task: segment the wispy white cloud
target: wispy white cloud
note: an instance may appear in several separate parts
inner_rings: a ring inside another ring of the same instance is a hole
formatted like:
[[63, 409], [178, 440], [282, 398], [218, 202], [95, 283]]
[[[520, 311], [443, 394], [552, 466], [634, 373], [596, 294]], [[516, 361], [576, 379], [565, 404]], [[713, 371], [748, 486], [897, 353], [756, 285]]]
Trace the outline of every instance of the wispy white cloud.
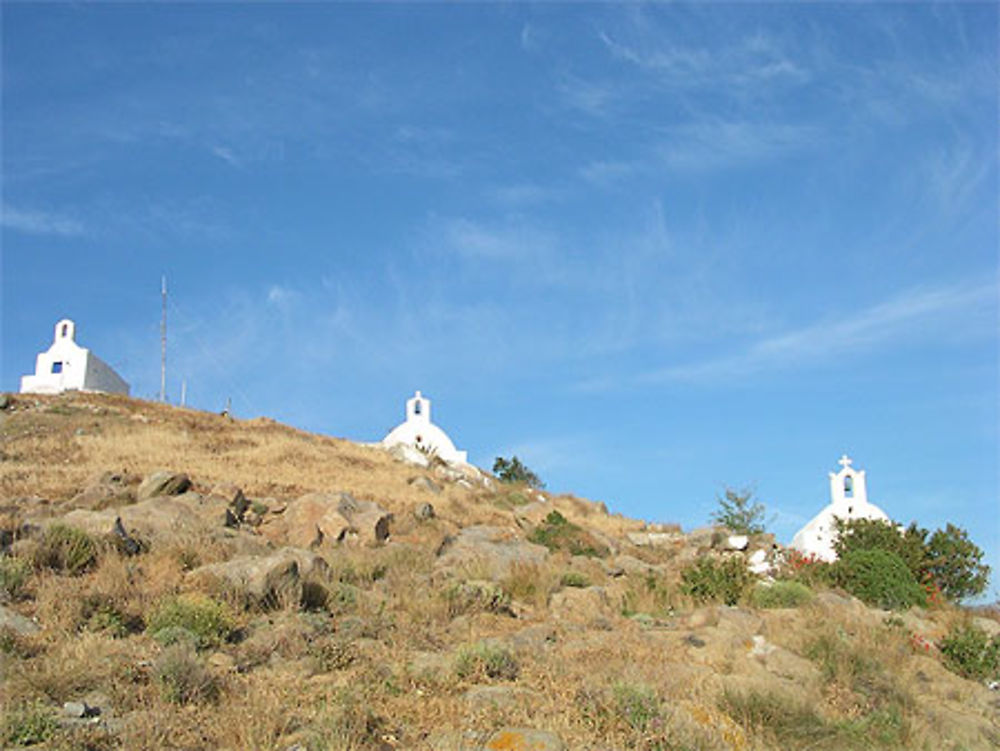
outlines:
[[86, 229], [82, 223], [73, 218], [50, 212], [20, 209], [4, 204], [0, 216], [0, 222], [4, 228], [28, 234], [70, 237], [86, 235]]
[[564, 195], [564, 191], [560, 189], [529, 182], [494, 187], [488, 193], [500, 203], [513, 206], [536, 206], [561, 199]]
[[441, 242], [440, 249], [471, 259], [506, 261], [514, 259], [535, 258], [550, 255], [556, 248], [557, 240], [551, 233], [522, 221], [508, 221], [496, 223], [484, 223], [462, 218], [441, 219], [432, 221], [431, 234], [437, 236]]
[[801, 62], [792, 58], [775, 39], [759, 31], [717, 48], [687, 46], [659, 30], [654, 33], [637, 33], [633, 28], [630, 41], [624, 42], [603, 30], [598, 32], [599, 39], [614, 58], [627, 62], [656, 77], [656, 83], [662, 86], [688, 90], [704, 89], [708, 87], [724, 87], [728, 89], [750, 86], [758, 88], [765, 85], [805, 83], [811, 76]]
[[638, 176], [661, 175], [663, 170], [690, 172], [705, 172], [731, 169], [784, 158], [820, 147], [828, 141], [821, 127], [793, 123], [706, 118], [696, 122], [663, 128], [648, 143], [641, 145], [642, 157], [632, 160], [594, 160], [577, 169], [579, 176], [588, 182], [600, 185], [609, 185]]
[[708, 170], [758, 162], [786, 156], [821, 145], [826, 137], [818, 127], [776, 122], [731, 121], [712, 119], [698, 123], [671, 128], [672, 136], [655, 147], [662, 163], [672, 168], [690, 170]]
[[927, 336], [937, 323], [939, 336], [953, 335], [951, 324], [957, 314], [976, 309], [984, 309], [998, 300], [996, 284], [966, 283], [947, 287], [911, 289], [893, 298], [841, 318], [829, 320], [762, 338], [738, 353], [704, 361], [676, 365], [640, 374], [635, 380], [640, 383], [658, 383], [674, 381], [727, 380], [765, 371], [807, 366], [844, 356], [870, 350], [874, 347], [917, 335]]
[[242, 162], [238, 159], [232, 149], [224, 146], [215, 146], [210, 149], [213, 155], [233, 166], [238, 168], [242, 166]]

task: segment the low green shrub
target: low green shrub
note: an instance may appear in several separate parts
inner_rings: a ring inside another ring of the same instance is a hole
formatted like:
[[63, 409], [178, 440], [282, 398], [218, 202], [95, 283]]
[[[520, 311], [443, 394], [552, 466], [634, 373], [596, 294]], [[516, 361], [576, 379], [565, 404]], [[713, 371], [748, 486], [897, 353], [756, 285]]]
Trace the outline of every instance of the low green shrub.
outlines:
[[[198, 594], [185, 594], [166, 599], [160, 603], [149, 618], [147, 630], [157, 640], [163, 642], [165, 629], [184, 629], [194, 636], [197, 646], [202, 649], [218, 645], [229, 638], [235, 627], [234, 619], [230, 610], [227, 606], [206, 596]], [[178, 630], [166, 634], [180, 634]]]
[[485, 642], [479, 643], [462, 648], [457, 655], [455, 663], [455, 671], [459, 678], [464, 678], [484, 677], [492, 679], [514, 680], [518, 676], [520, 669], [518, 662], [512, 653], [504, 647]]
[[342, 749], [354, 751], [380, 751], [388, 747], [383, 738], [386, 732], [388, 723], [384, 718], [374, 713], [365, 697], [347, 688], [338, 691], [326, 705], [315, 721], [311, 723], [306, 738], [306, 750], [311, 751], [327, 751], [331, 749]]
[[24, 559], [5, 555], [0, 557], [0, 599], [6, 598], [12, 600], [18, 599], [23, 592], [24, 587], [30, 576], [32, 568], [30, 562]]
[[341, 637], [330, 637], [313, 642], [309, 647], [308, 652], [316, 672], [323, 673], [344, 670], [355, 662], [359, 655], [358, 648], [352, 640]]
[[560, 584], [564, 587], [585, 588], [590, 586], [590, 581], [587, 576], [579, 572], [570, 571], [563, 574], [560, 579]]
[[44, 743], [52, 738], [58, 730], [58, 722], [50, 709], [43, 704], [37, 702], [6, 710], [0, 723], [0, 742], [9, 747], [24, 747]]
[[966, 678], [979, 681], [1000, 679], [1000, 634], [991, 638], [984, 630], [966, 622], [954, 628], [941, 640], [939, 646], [946, 668]]
[[512, 597], [499, 584], [482, 580], [470, 580], [453, 583], [443, 591], [443, 596], [447, 603], [449, 616], [453, 617], [467, 613], [478, 612], [504, 613], [509, 611]]
[[737, 557], [731, 557], [720, 560], [705, 556], [699, 559], [691, 566], [681, 571], [681, 592], [700, 602], [721, 601], [728, 605], [734, 605], [744, 598], [755, 580], [754, 575], [749, 572], [743, 560]]
[[801, 606], [813, 600], [813, 592], [808, 586], [796, 581], [779, 580], [774, 582], [769, 586], [759, 583], [751, 590], [750, 601], [753, 606], [759, 608], [792, 608]]
[[61, 524], [54, 524], [46, 529], [33, 552], [33, 562], [35, 567], [41, 569], [45, 568], [74, 575], [81, 574], [94, 566], [98, 556], [98, 546], [94, 539], [84, 531]]
[[660, 715], [660, 700], [655, 690], [647, 685], [622, 682], [616, 682], [612, 688], [612, 696], [615, 709], [618, 718], [635, 731], [645, 731]]
[[608, 548], [587, 531], [566, 519], [559, 511], [553, 510], [547, 516], [544, 521], [532, 530], [528, 537], [529, 541], [542, 545], [554, 552], [559, 551], [564, 551], [574, 555], [581, 555], [591, 557], [607, 557], [610, 552]]
[[188, 645], [176, 644], [165, 649], [154, 665], [154, 677], [165, 700], [176, 704], [190, 704], [214, 701], [218, 698], [220, 689], [219, 682], [198, 658], [196, 652]]
[[776, 693], [757, 691], [738, 692], [726, 690], [719, 703], [720, 709], [751, 733], [764, 736], [781, 744], [781, 748], [796, 747], [806, 741], [814, 743], [816, 748], [830, 748], [824, 743], [837, 734], [836, 729], [828, 725], [812, 707]]
[[141, 618], [126, 612], [111, 598], [105, 595], [90, 595], [83, 598], [81, 605], [81, 617], [83, 627], [88, 631], [105, 633], [115, 638], [125, 637], [131, 633], [140, 633], [143, 629], [143, 623]]
[[867, 604], [890, 610], [899, 610], [926, 603], [926, 593], [902, 558], [896, 553], [881, 549], [861, 549], [850, 551], [834, 564], [834, 577], [837, 584]]

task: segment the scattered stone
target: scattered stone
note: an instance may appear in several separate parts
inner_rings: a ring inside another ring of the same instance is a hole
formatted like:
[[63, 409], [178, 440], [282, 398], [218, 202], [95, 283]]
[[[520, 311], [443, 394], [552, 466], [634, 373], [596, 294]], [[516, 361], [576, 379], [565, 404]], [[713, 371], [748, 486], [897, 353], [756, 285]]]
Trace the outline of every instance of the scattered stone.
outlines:
[[716, 625], [719, 620], [718, 609], [714, 606], [704, 606], [693, 611], [682, 619], [683, 624], [688, 628], [693, 629], [697, 629]]
[[771, 572], [773, 567], [767, 559], [767, 551], [763, 549], [759, 549], [750, 555], [747, 561], [747, 567], [750, 572], [758, 575], [763, 576]]
[[717, 609], [718, 615], [717, 627], [731, 632], [736, 635], [749, 637], [760, 632], [763, 626], [763, 619], [756, 613], [742, 608], [721, 606]]
[[32, 635], [40, 632], [40, 627], [33, 621], [0, 604], [0, 630], [9, 629], [20, 635]]
[[[624, 574], [638, 575], [643, 576], [655, 573], [662, 572], [663, 567], [651, 564], [634, 557], [626, 554], [615, 556], [611, 565], [615, 569], [619, 570]], [[620, 574], [614, 574], [609, 571], [609, 575], [615, 576]]]
[[508, 575], [516, 565], [538, 565], [544, 562], [550, 552], [543, 546], [527, 542], [510, 530], [492, 526], [478, 525], [462, 529], [456, 535], [447, 537], [438, 550], [438, 559], [435, 566], [439, 571], [471, 564], [480, 563], [486, 567], [493, 578], [499, 579]]
[[419, 521], [429, 521], [435, 517], [435, 512], [434, 507], [429, 503], [425, 502], [417, 505], [414, 511], [414, 517]]
[[703, 639], [694, 634], [689, 634], [684, 638], [684, 642], [696, 648], [701, 648], [705, 646], [707, 642]]
[[62, 708], [64, 716], [79, 719], [98, 716], [101, 713], [99, 707], [92, 707], [83, 701], [77, 702], [71, 701], [64, 703]]
[[752, 645], [749, 654], [753, 657], [764, 657], [775, 651], [776, 647], [768, 643], [764, 636], [760, 635], [754, 635], [752, 638]]
[[126, 473], [105, 472], [95, 479], [83, 490], [71, 499], [71, 505], [76, 508], [99, 510], [127, 505], [135, 503], [137, 499], [135, 485], [139, 483], [139, 478]]
[[749, 537], [746, 535], [729, 535], [726, 540], [725, 549], [732, 551], [742, 551], [746, 550], [749, 544]]
[[408, 484], [417, 489], [426, 491], [436, 495], [442, 492], [441, 486], [428, 477], [423, 475], [422, 475], [409, 479]]
[[394, 445], [387, 450], [390, 455], [399, 461], [420, 467], [425, 468], [430, 467], [430, 461], [428, 456], [414, 447], [407, 444], [399, 443]]
[[231, 672], [236, 670], [236, 659], [222, 651], [217, 651], [210, 654], [206, 661], [208, 665], [222, 672]]
[[765, 654], [758, 656], [758, 658], [769, 672], [781, 678], [793, 681], [800, 686], [807, 687], [820, 681], [821, 677], [820, 671], [813, 662], [786, 649], [772, 644], [767, 644], [767, 650]]
[[991, 638], [1000, 635], [1000, 622], [993, 619], [980, 616], [975, 616], [972, 620], [973, 625], [986, 633]]
[[158, 471], [145, 478], [137, 490], [137, 496], [140, 501], [163, 496], [175, 496], [184, 493], [192, 487], [191, 479], [186, 474], [167, 471]]
[[628, 532], [625, 536], [628, 541], [635, 546], [659, 548], [671, 547], [685, 540], [682, 534], [667, 532], [646, 532]]
[[241, 488], [231, 483], [223, 483], [213, 486], [209, 496], [211, 498], [220, 498], [228, 505], [235, 517], [241, 520], [245, 514], [250, 505]]
[[503, 728], [494, 733], [485, 744], [484, 748], [488, 751], [566, 751], [566, 746], [560, 737], [547, 731], [521, 728]]
[[309, 493], [293, 501], [284, 512], [279, 525], [270, 525], [265, 532], [271, 539], [282, 538], [296, 547], [309, 548], [325, 543], [344, 542], [354, 540], [373, 545], [382, 543], [388, 538], [392, 515], [376, 503], [367, 501], [360, 501], [347, 493]]
[[537, 692], [519, 686], [497, 685], [485, 685], [483, 686], [474, 686], [467, 690], [463, 696], [464, 701], [469, 705], [470, 709], [479, 710], [494, 708], [500, 708], [504, 709], [513, 707], [520, 703], [532, 702], [536, 704], [541, 697]]
[[549, 624], [537, 624], [522, 629], [506, 636], [502, 641], [512, 650], [517, 653], [537, 655], [541, 650], [555, 643], [557, 639], [557, 633], [555, 627]]
[[569, 587], [553, 594], [550, 601], [550, 609], [554, 618], [578, 623], [591, 622], [600, 617], [608, 617], [610, 613], [610, 602], [605, 588], [600, 586], [592, 586], [584, 588]]

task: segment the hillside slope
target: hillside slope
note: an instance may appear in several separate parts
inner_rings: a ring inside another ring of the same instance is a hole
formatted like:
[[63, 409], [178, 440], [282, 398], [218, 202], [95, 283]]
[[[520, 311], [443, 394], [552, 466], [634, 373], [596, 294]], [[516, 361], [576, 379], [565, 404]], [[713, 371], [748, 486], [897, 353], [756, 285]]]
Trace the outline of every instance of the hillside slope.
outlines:
[[[773, 557], [769, 538], [754, 540], [746, 551], [730, 550], [724, 529], [689, 533], [609, 514], [600, 503], [500, 484], [484, 473], [411, 456], [417, 465], [377, 448], [299, 431], [263, 418], [246, 421], [122, 397], [70, 393], [56, 397], [13, 396], [0, 414], [0, 599], [0, 684], [6, 745], [46, 748], [445, 749], [975, 749], [1000, 747], [1000, 705], [996, 691], [947, 671], [935, 644], [972, 615], [950, 607], [894, 614], [872, 609], [837, 591], [807, 592], [797, 607], [755, 608], [748, 589], [732, 607], [687, 595], [680, 576], [697, 560], [740, 560], [757, 548]], [[996, 633], [1000, 623], [979, 617], [976, 626]]]

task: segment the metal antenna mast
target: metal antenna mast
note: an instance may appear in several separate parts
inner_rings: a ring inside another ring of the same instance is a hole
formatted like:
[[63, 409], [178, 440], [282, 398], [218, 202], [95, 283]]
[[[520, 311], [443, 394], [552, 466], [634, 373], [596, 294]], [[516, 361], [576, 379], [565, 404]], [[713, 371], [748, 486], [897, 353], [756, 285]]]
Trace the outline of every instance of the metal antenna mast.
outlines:
[[161, 369], [160, 402], [166, 402], [166, 337], [167, 315], [167, 291], [166, 278], [164, 274], [161, 279], [162, 305], [161, 330]]

